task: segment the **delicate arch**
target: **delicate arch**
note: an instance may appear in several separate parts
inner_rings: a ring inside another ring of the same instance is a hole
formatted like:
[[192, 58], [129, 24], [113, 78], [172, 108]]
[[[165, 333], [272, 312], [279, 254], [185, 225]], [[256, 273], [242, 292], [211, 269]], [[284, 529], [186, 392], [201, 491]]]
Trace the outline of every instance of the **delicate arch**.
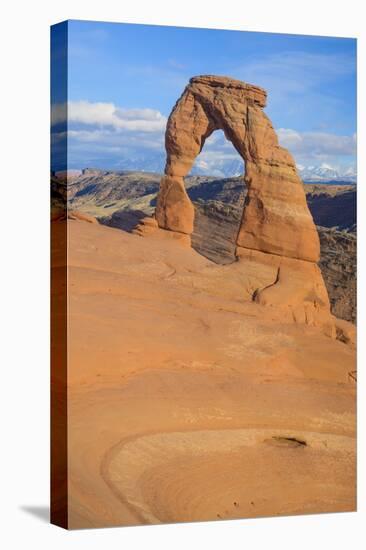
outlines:
[[155, 215], [160, 228], [190, 235], [193, 230], [194, 208], [185, 190], [184, 179], [191, 169], [195, 159], [201, 151], [207, 138], [216, 130], [222, 130], [244, 161], [246, 167], [245, 180], [248, 190], [237, 240], [237, 246], [269, 253], [316, 262], [319, 258], [319, 239], [312, 217], [308, 208], [302, 183], [297, 173], [295, 163], [290, 153], [279, 145], [277, 136], [269, 119], [262, 110], [266, 103], [267, 94], [262, 88], [224, 77], [210, 76], [199, 76], [191, 79], [168, 119], [165, 140], [167, 156], [165, 174], [161, 182]]

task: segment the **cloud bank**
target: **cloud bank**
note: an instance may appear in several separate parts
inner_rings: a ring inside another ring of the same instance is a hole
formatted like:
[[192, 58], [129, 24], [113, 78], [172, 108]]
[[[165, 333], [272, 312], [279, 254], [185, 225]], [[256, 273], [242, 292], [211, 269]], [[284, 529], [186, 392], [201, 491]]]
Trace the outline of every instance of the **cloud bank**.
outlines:
[[307, 163], [332, 162], [341, 162], [344, 157], [349, 157], [350, 160], [355, 158], [357, 145], [356, 134], [349, 136], [339, 135], [322, 132], [298, 132], [292, 129], [279, 128], [277, 132], [280, 144], [291, 152], [298, 163], [307, 164]]
[[[52, 138], [55, 149], [65, 147], [65, 124], [66, 111], [68, 119], [68, 159], [70, 168], [81, 168], [89, 166], [111, 169], [124, 169], [152, 171], [163, 171], [165, 158], [164, 137], [167, 117], [157, 110], [151, 108], [135, 109], [127, 109], [108, 102], [91, 102], [85, 101], [69, 101], [66, 109], [64, 104], [57, 104], [53, 106], [51, 118], [52, 122]], [[291, 152], [298, 164], [304, 166], [325, 163], [346, 169], [355, 164], [356, 150], [356, 135], [340, 135], [328, 132], [302, 132], [289, 128], [279, 128], [277, 131], [280, 144]], [[217, 131], [208, 138], [202, 152], [196, 159], [195, 167], [199, 172], [209, 175], [227, 175], [228, 170], [237, 173], [242, 164], [242, 160], [230, 142], [225, 139], [223, 132]]]
[[152, 132], [161, 131], [165, 129], [167, 119], [159, 111], [152, 109], [126, 109], [117, 107], [112, 103], [81, 101], [69, 101], [66, 109], [64, 104], [56, 104], [52, 110], [52, 124], [55, 125], [65, 121], [66, 110], [69, 124], [82, 124], [90, 126], [106, 127], [118, 130]]

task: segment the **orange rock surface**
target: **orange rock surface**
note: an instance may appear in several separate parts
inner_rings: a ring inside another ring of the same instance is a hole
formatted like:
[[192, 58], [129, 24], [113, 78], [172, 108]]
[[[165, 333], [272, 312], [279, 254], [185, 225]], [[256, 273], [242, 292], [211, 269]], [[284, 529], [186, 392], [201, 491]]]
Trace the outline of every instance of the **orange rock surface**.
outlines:
[[[354, 510], [356, 505], [355, 476], [355, 386], [354, 382], [355, 354], [353, 343], [331, 337], [315, 324], [294, 323], [290, 309], [261, 304], [276, 301], [267, 290], [259, 301], [251, 299], [258, 283], [267, 286], [278, 266], [262, 263], [253, 250], [254, 257], [225, 266], [215, 265], [189, 247], [179, 247], [169, 232], [155, 227], [147, 239], [98, 224], [73, 219], [54, 223], [54, 230], [63, 233], [62, 225], [68, 223], [68, 335], [68, 462], [69, 528], [75, 528], [327, 512]], [[56, 277], [60, 266], [54, 263]]]

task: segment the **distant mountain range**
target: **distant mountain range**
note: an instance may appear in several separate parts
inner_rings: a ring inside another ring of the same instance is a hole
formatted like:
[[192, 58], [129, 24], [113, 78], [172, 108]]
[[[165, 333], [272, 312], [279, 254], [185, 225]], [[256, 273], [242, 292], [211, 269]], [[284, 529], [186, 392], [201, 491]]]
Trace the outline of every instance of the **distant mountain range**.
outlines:
[[[157, 173], [122, 171], [117, 172], [86, 169], [80, 174], [68, 175], [67, 181], [63, 178], [53, 177], [51, 181], [52, 196], [55, 201], [62, 201], [67, 197], [70, 209], [83, 211], [99, 218], [109, 216], [116, 212], [128, 210], [138, 211], [148, 215], [153, 214], [156, 204], [156, 199], [162, 174]], [[356, 186], [352, 184], [346, 185], [332, 184], [318, 181], [314, 184], [306, 184], [305, 188], [308, 204], [317, 225], [325, 227], [354, 232], [356, 227]], [[247, 191], [242, 176], [223, 178], [203, 176], [188, 176], [185, 182], [188, 195], [194, 203], [207, 204], [217, 201], [225, 205], [233, 205], [242, 210]]]
[[[357, 182], [357, 172], [351, 167], [341, 170], [324, 163], [320, 165], [307, 166], [297, 165], [300, 176], [305, 183], [327, 183], [348, 184]], [[191, 171], [190, 175], [195, 176], [210, 176], [224, 178], [240, 176], [244, 173], [244, 163], [241, 159], [219, 160], [208, 163], [198, 157], [197, 161]], [[163, 173], [164, 167], [165, 157], [159, 158], [159, 155], [148, 157], [143, 157], [127, 159], [120, 162], [118, 170], [113, 169], [114, 173], [138, 172], [153, 173], [157, 174]], [[93, 171], [101, 173], [113, 172], [111, 170], [86, 168], [82, 170], [73, 169], [68, 171], [68, 176], [76, 176], [88, 171]], [[55, 175], [62, 175], [59, 171]]]
[[297, 166], [300, 176], [305, 182], [320, 182], [331, 181], [335, 183], [339, 182], [356, 183], [357, 179], [357, 174], [355, 170], [351, 167], [348, 168], [342, 171], [340, 171], [333, 167], [325, 163], [324, 163], [319, 166]]

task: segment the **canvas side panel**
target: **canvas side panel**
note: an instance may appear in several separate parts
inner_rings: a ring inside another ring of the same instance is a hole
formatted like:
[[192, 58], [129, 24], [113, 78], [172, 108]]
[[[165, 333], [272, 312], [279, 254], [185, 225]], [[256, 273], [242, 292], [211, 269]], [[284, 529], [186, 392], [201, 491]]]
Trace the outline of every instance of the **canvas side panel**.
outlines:
[[68, 475], [67, 446], [67, 171], [67, 57], [68, 23], [64, 22], [51, 27], [51, 523], [68, 528], [68, 488], [67, 479]]

